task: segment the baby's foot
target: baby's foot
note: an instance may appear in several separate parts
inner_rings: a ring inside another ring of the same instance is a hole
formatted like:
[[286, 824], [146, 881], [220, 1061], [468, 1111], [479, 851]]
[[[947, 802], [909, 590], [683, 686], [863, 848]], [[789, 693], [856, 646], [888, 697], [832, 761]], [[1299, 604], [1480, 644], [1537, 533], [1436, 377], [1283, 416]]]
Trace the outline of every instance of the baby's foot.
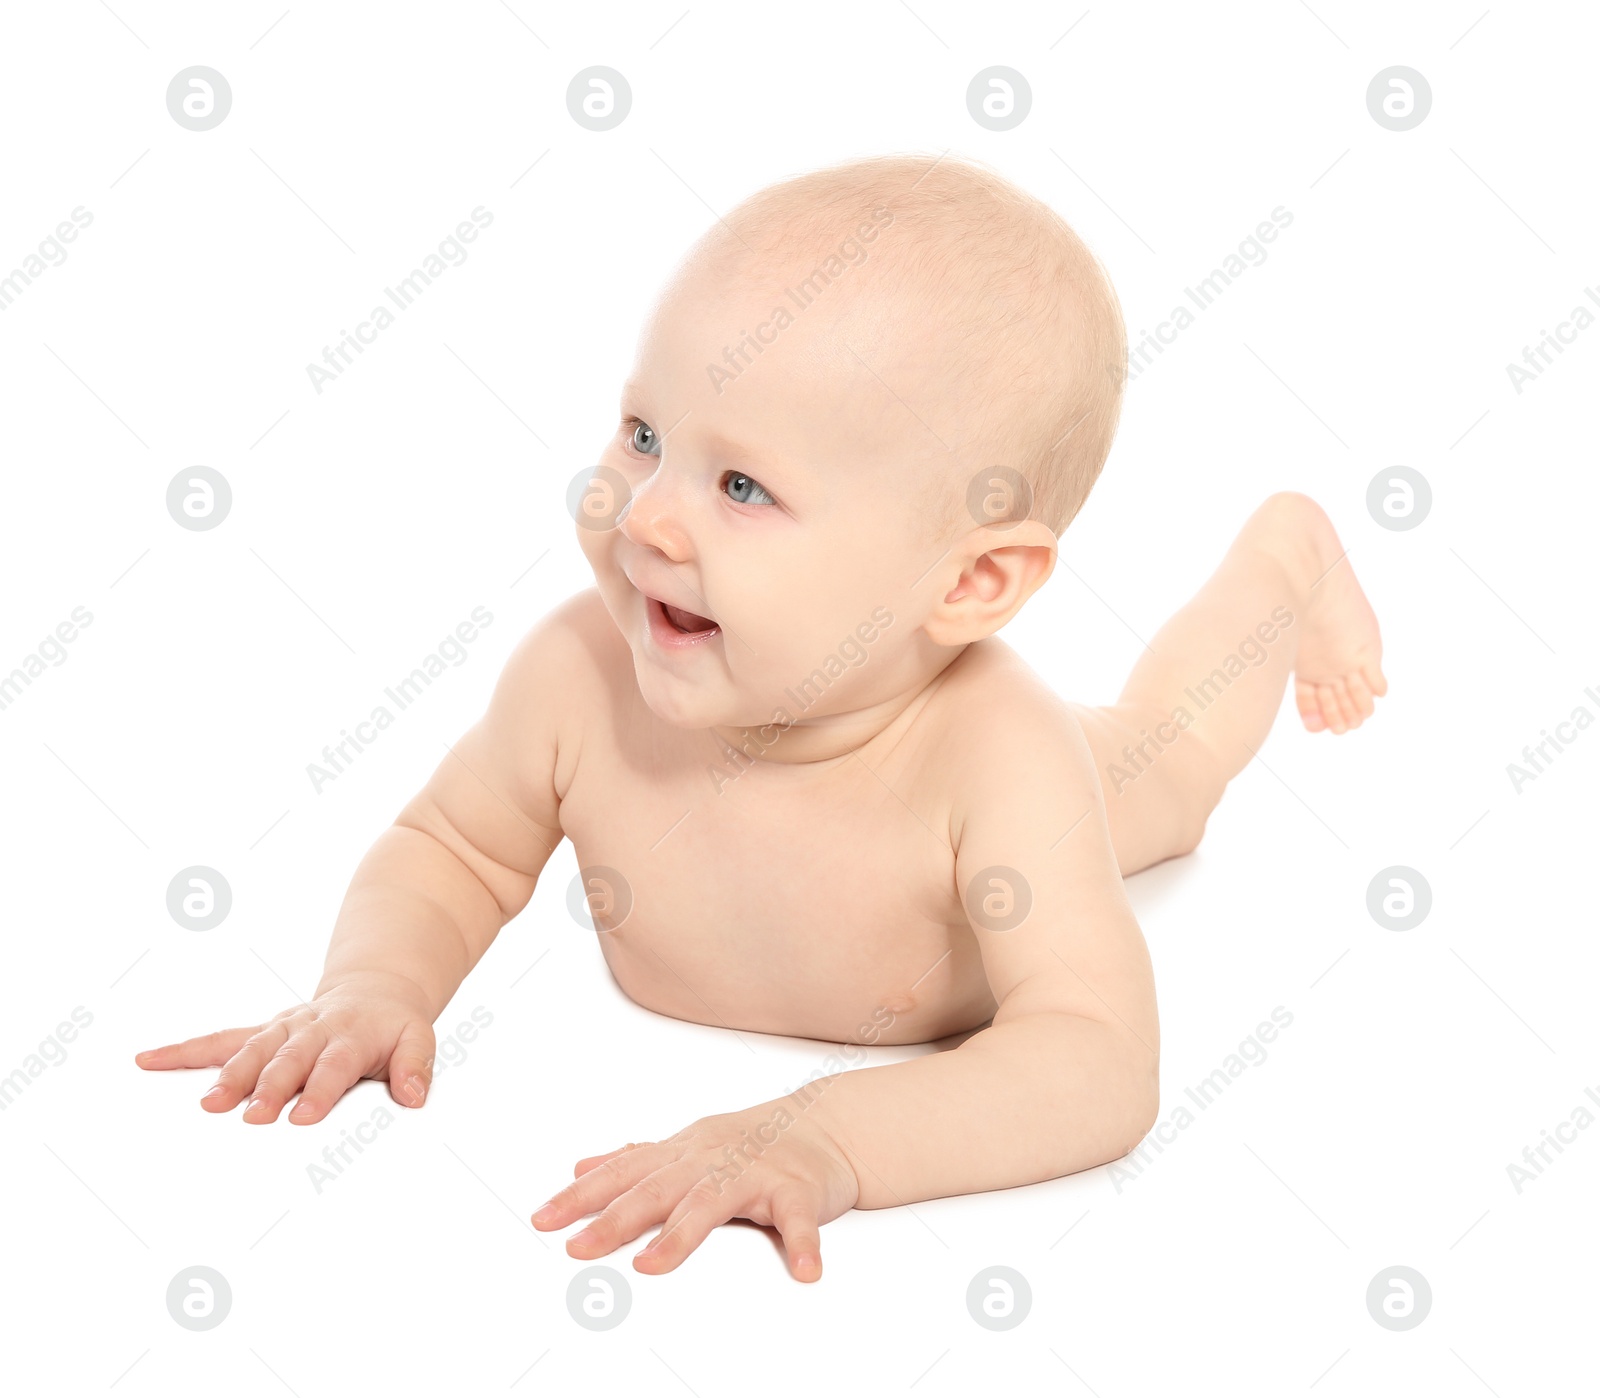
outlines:
[[1381, 670], [1381, 642], [1377, 618], [1325, 513], [1310, 500], [1300, 496], [1309, 508], [1298, 511], [1316, 562], [1315, 580], [1305, 602], [1295, 669], [1296, 702], [1305, 727], [1313, 733], [1326, 729], [1338, 735], [1358, 726], [1374, 712], [1374, 699], [1387, 693], [1387, 682]]

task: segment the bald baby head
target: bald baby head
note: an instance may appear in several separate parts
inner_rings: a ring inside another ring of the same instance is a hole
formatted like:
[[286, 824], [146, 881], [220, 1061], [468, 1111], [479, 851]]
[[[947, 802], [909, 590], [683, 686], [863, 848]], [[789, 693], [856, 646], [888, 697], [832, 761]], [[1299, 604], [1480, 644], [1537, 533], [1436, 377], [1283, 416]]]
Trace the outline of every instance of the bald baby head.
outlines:
[[898, 403], [896, 427], [924, 489], [918, 508], [936, 536], [975, 522], [969, 508], [1000, 518], [1032, 517], [1059, 534], [1079, 510], [1107, 457], [1118, 419], [1126, 344], [1120, 308], [1108, 279], [1089, 250], [1053, 210], [992, 172], [963, 160], [911, 157], [873, 157], [809, 173], [760, 190], [719, 221], [691, 252], [684, 271], [701, 285], [758, 287], [775, 309], [725, 348], [721, 363], [706, 366], [714, 387], [724, 392], [798, 319], [824, 323], [845, 357], [862, 365]]

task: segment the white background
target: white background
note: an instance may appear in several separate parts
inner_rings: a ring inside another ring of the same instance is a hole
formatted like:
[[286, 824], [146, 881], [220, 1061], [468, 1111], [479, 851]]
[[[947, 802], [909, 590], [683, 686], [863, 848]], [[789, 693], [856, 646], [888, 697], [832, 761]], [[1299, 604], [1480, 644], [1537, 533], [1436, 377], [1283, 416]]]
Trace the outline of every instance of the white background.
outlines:
[[[653, 1392], [968, 1392], [1547, 1393], [1591, 1372], [1598, 1129], [1586, 1132], [1518, 1195], [1505, 1169], [1600, 1084], [1590, 883], [1600, 731], [1591, 729], [1519, 795], [1505, 767], [1600, 684], [1593, 611], [1596, 327], [1519, 395], [1505, 369], [1599, 284], [1594, 13], [1579, 5], [1264, 3], [1231, 6], [870, 4], [557, 6], [187, 5], [71, 3], [6, 10], [2, 275], [82, 204], [94, 223], [0, 315], [5, 457], [0, 673], [82, 605], [95, 620], [0, 719], [8, 928], [0, 993], [0, 1075], [20, 1066], [78, 1005], [94, 1023], [0, 1115], [5, 1237], [0, 1364], [22, 1392], [141, 1394], [541, 1391], [638, 1383]], [[1036, 1187], [845, 1217], [825, 1228], [823, 1282], [798, 1286], [760, 1229], [723, 1228], [674, 1275], [633, 1280], [630, 1316], [606, 1334], [579, 1329], [564, 1300], [578, 1265], [524, 1222], [581, 1156], [773, 1097], [822, 1061], [827, 1046], [682, 1025], [627, 1003], [566, 907], [570, 846], [440, 1019], [441, 1039], [478, 1007], [493, 1018], [420, 1113], [403, 1114], [319, 1194], [305, 1167], [389, 1098], [364, 1083], [321, 1126], [253, 1128], [196, 1107], [212, 1074], [142, 1074], [136, 1049], [270, 1015], [314, 985], [336, 906], [359, 855], [480, 711], [515, 639], [587, 577], [562, 494], [609, 434], [642, 312], [709, 218], [773, 179], [861, 153], [950, 150], [987, 161], [1062, 212], [1108, 265], [1133, 332], [1152, 326], [1279, 204], [1293, 225], [1129, 391], [1119, 440], [1050, 585], [1006, 635], [1067, 696], [1108, 701], [1149, 635], [1200, 583], [1248, 512], [1273, 489], [1306, 490], [1330, 510], [1381, 616], [1392, 692], [1369, 727], [1338, 740], [1285, 719], [1224, 801], [1199, 852], [1131, 882], [1157, 968], [1164, 1029], [1164, 1116], [1279, 1004], [1295, 1017], [1268, 1055], [1129, 1184], [1102, 1168]], [[468, 656], [319, 795], [305, 767], [478, 605], [495, 617]], [[479, 204], [494, 222], [422, 300], [320, 396], [304, 369]], [[173, 874], [198, 863], [226, 874], [234, 909], [213, 933], [180, 929], [164, 905]], [[165, 512], [167, 482], [198, 463], [227, 476], [234, 507], [216, 531], [185, 532]], [[634, 107], [619, 128], [594, 134], [568, 117], [566, 84], [592, 63], [625, 73]], [[1366, 912], [1368, 881], [1395, 863], [1426, 874], [1434, 908], [1415, 931], [1386, 932]], [[1034, 1308], [1021, 1327], [992, 1334], [967, 1315], [967, 1283], [995, 1263], [1028, 1277]], [[1406, 1334], [1379, 1328], [1363, 1300], [1374, 1274], [1400, 1263], [1429, 1278], [1432, 1313]], [[966, 111], [967, 82], [992, 63], [1028, 77], [1033, 110], [1012, 132], [987, 132]], [[226, 75], [234, 107], [213, 131], [185, 131], [165, 110], [169, 79], [194, 63]], [[219, 1328], [192, 1334], [166, 1313], [168, 1281], [198, 1263], [230, 1280], [233, 1310]], [[1369, 480], [1398, 463], [1428, 477], [1434, 508], [1411, 532], [1380, 529], [1364, 504]], [[1416, 130], [1386, 131], [1367, 113], [1367, 83], [1394, 63], [1426, 75], [1434, 107]]]

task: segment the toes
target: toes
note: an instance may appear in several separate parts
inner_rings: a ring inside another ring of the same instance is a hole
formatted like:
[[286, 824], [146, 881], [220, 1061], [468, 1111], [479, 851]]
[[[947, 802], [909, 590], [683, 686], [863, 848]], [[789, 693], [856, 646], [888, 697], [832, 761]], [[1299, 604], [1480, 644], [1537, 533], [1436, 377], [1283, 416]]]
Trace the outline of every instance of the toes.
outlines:
[[1347, 691], [1355, 710], [1354, 726], [1358, 726], [1363, 721], [1372, 715], [1375, 709], [1373, 697], [1361, 673], [1357, 672], [1347, 677], [1346, 685]]
[[1317, 696], [1316, 687], [1304, 681], [1296, 681], [1295, 688], [1296, 702], [1303, 724], [1310, 733], [1320, 731], [1325, 726]]
[[1340, 678], [1333, 686], [1346, 732], [1358, 727], [1363, 717], [1356, 702], [1350, 692], [1346, 678]]
[[1319, 703], [1325, 724], [1330, 731], [1336, 734], [1343, 734], [1347, 727], [1339, 701], [1336, 687], [1330, 683], [1317, 686]]
[[1315, 683], [1297, 679], [1295, 683], [1296, 704], [1304, 725], [1309, 732], [1328, 731], [1340, 735], [1356, 728], [1375, 713], [1375, 697], [1387, 692], [1387, 683], [1375, 662], [1369, 662], [1343, 678], [1324, 683]]
[[1333, 691], [1325, 685], [1311, 685], [1310, 690], [1310, 701], [1315, 710], [1315, 721], [1306, 725], [1313, 733], [1336, 733], [1334, 726], [1339, 720], [1339, 705], [1333, 700]]

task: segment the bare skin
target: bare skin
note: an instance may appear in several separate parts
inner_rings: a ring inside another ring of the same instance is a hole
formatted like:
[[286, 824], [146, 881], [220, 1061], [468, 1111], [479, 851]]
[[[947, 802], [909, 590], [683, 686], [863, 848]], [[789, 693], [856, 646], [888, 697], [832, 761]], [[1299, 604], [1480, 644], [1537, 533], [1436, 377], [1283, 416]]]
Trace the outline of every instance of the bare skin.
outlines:
[[[735, 385], [710, 386], [702, 368], [770, 296], [691, 266], [651, 318], [603, 464], [625, 479], [630, 506], [613, 527], [578, 530], [598, 586], [556, 609], [512, 654], [487, 711], [361, 862], [340, 912], [317, 996], [261, 1025], [230, 1029], [138, 1055], [145, 1069], [222, 1066], [204, 1107], [270, 1123], [298, 1093], [290, 1122], [318, 1122], [360, 1077], [386, 1078], [397, 1103], [421, 1107], [432, 1075], [433, 1022], [503, 925], [525, 906], [551, 850], [568, 837], [587, 875], [600, 944], [618, 984], [641, 1006], [689, 1021], [848, 1043], [917, 1043], [975, 1029], [960, 1047], [904, 1063], [829, 1074], [760, 1106], [700, 1120], [673, 1137], [591, 1155], [532, 1221], [550, 1230], [598, 1213], [566, 1246], [574, 1258], [598, 1258], [661, 1226], [633, 1264], [644, 1273], [672, 1270], [719, 1224], [737, 1216], [777, 1228], [797, 1280], [820, 1277], [820, 1226], [844, 1212], [1041, 1181], [1114, 1160], [1136, 1146], [1157, 1116], [1159, 1035], [1151, 966], [1120, 876], [1193, 849], [1226, 784], [1267, 736], [1291, 676], [1308, 729], [1356, 728], [1384, 691], [1377, 624], [1324, 513], [1305, 496], [1275, 495], [1254, 514], [1204, 589], [1156, 635], [1115, 706], [1065, 704], [995, 634], [1051, 575], [1058, 541], [1040, 522], [958, 529], [942, 552], [907, 522], [907, 500], [928, 469], [905, 405], [887, 384], [920, 382], [929, 347], [910, 337], [875, 341], [872, 366], [838, 348], [851, 327], [820, 313], [802, 319]], [[851, 307], [870, 321], [869, 293]]]

